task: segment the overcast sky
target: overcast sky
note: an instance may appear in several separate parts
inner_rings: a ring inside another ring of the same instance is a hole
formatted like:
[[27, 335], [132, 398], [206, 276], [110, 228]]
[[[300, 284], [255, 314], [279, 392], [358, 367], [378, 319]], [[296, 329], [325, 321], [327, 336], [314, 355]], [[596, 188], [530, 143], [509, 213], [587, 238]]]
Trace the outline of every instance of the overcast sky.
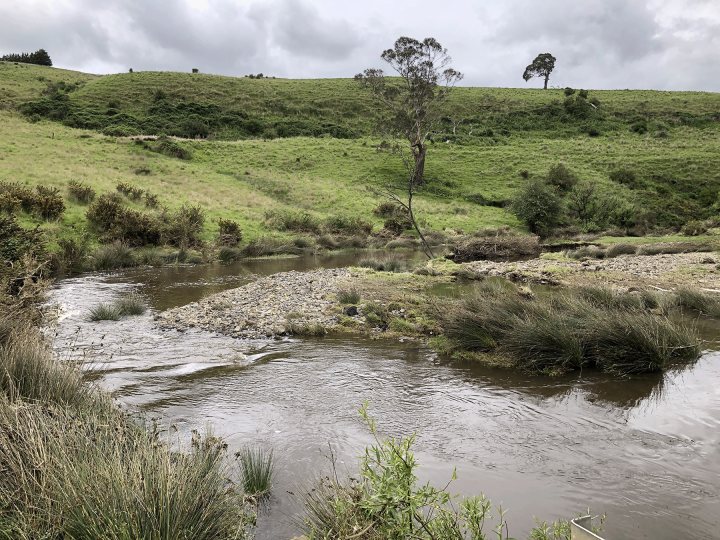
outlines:
[[255, 73], [291, 78], [350, 77], [368, 67], [385, 67], [378, 56], [400, 36], [436, 38], [451, 54], [454, 67], [465, 74], [464, 86], [543, 87], [540, 78], [525, 82], [521, 73], [537, 54], [549, 52], [558, 59], [549, 85], [599, 89], [632, 88], [720, 91], [720, 0], [361, 0], [353, 2], [341, 0], [104, 0], [1, 0], [0, 5], [0, 54], [47, 49], [56, 67], [98, 73], [150, 70], [187, 71], [197, 67], [201, 72], [237, 76]]

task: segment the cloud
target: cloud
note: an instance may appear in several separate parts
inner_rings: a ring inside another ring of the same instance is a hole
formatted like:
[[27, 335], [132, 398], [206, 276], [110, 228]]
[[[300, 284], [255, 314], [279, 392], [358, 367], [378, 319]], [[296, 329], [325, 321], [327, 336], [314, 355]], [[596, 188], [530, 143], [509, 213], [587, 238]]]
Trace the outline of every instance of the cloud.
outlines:
[[257, 72], [278, 76], [299, 78], [348, 77], [368, 67], [384, 67], [378, 55], [403, 34], [418, 39], [433, 36], [450, 50], [455, 67], [466, 74], [463, 84], [479, 86], [540, 86], [540, 81], [523, 82], [522, 72], [538, 53], [550, 52], [558, 58], [550, 84], [592, 88], [646, 88], [720, 91], [720, 74], [716, 52], [720, 43], [720, 11], [715, 0], [503, 0], [456, 0], [442, 4], [434, 0], [366, 0], [356, 3], [319, 0], [111, 0], [101, 3], [91, 0], [4, 0], [0, 5], [0, 53], [47, 49], [58, 67], [103, 73], [133, 70], [189, 71], [193, 67], [205, 72], [237, 76]]

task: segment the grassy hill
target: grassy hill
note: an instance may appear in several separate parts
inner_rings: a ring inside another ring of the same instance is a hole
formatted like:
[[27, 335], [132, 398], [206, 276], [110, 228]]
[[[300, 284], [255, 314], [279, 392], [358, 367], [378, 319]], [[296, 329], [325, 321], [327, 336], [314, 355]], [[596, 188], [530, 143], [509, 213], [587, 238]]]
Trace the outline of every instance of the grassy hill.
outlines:
[[[330, 215], [357, 216], [382, 224], [370, 211], [380, 202], [365, 188], [369, 183], [400, 172], [397, 163], [379, 147], [374, 104], [350, 79], [318, 80], [253, 79], [197, 74], [151, 72], [98, 76], [44, 67], [0, 62], [0, 143], [0, 181], [55, 186], [66, 195], [68, 180], [82, 181], [101, 193], [114, 190], [118, 182], [132, 182], [158, 195], [162, 204], [174, 209], [182, 204], [200, 204], [209, 212], [203, 236], [208, 240], [216, 234], [218, 217], [239, 221], [249, 239], [270, 232], [264, 216], [270, 210], [306, 211], [320, 219]], [[598, 108], [575, 107], [576, 93], [568, 98], [562, 90], [475, 88], [457, 88], [447, 108], [448, 118], [430, 145], [426, 171], [428, 186], [418, 201], [418, 214], [429, 228], [459, 227], [466, 230], [519, 223], [501, 206], [528, 177], [544, 177], [555, 163], [563, 163], [583, 182], [595, 182], [605, 194], [632, 205], [637, 214], [652, 214], [658, 226], [677, 228], [689, 220], [716, 217], [720, 182], [720, 94], [700, 92], [589, 91]], [[192, 128], [215, 141], [193, 140], [177, 142], [193, 156], [184, 161], [152, 151], [152, 146], [124, 136], [168, 134], [189, 135]], [[87, 229], [86, 206], [68, 199], [63, 221], [43, 224], [56, 238]], [[612, 181], [610, 172], [630, 170], [632, 181]], [[27, 226], [40, 220], [24, 213], [20, 216]], [[127, 200], [127, 206], [144, 211], [142, 204]]]

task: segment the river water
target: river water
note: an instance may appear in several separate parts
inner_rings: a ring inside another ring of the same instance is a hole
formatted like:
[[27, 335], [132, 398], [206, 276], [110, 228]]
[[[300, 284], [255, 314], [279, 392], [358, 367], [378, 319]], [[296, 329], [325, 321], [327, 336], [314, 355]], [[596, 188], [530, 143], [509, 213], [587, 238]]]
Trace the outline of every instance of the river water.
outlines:
[[[98, 362], [90, 375], [126, 406], [139, 410], [167, 425], [174, 422], [183, 434], [210, 423], [234, 451], [247, 444], [274, 448], [277, 464], [273, 501], [259, 518], [258, 539], [288, 539], [296, 533], [289, 521], [299, 508], [294, 492], [320, 470], [328, 470], [329, 448], [337, 455], [341, 469], [356, 472], [357, 458], [372, 441], [356, 410], [367, 399], [382, 436], [418, 433], [415, 447], [421, 479], [443, 487], [457, 466], [459, 479], [451, 485], [451, 491], [468, 495], [482, 492], [506, 510], [510, 536], [526, 538], [537, 515], [541, 520], [573, 517], [587, 508], [609, 515], [603, 536], [614, 539], [720, 538], [720, 346], [717, 321], [701, 318], [696, 322], [706, 350], [699, 362], [665, 373], [621, 379], [589, 371], [558, 378], [537, 377], [451, 361], [416, 343], [343, 337], [270, 341], [244, 341], [197, 332], [161, 332], [153, 328], [154, 312], [200, 299], [204, 294], [242, 285], [260, 274], [349, 265], [359, 257], [358, 253], [334, 257], [268, 260], [189, 267], [143, 268], [108, 274], [90, 274], [58, 281], [52, 297], [62, 308], [55, 341], [59, 351], [94, 348]], [[152, 309], [142, 316], [96, 323], [86, 321], [90, 306], [132, 289], [146, 296]]]

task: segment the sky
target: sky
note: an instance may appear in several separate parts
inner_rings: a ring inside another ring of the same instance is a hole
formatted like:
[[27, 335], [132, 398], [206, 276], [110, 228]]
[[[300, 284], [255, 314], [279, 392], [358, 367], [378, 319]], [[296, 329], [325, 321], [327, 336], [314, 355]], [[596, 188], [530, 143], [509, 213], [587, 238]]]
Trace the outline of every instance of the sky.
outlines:
[[46, 49], [57, 67], [100, 74], [134, 71], [192, 71], [233, 76], [259, 73], [284, 78], [322, 78], [351, 77], [369, 67], [388, 69], [379, 55], [403, 35], [420, 40], [431, 36], [440, 42], [454, 60], [451, 66], [465, 74], [460, 86], [542, 87], [542, 79], [522, 80], [524, 69], [539, 53], [550, 53], [558, 59], [549, 86], [597, 89], [720, 90], [720, 0], [364, 0], [353, 2], [338, 0], [93, 0], [1, 0], [0, 5], [0, 55]]

